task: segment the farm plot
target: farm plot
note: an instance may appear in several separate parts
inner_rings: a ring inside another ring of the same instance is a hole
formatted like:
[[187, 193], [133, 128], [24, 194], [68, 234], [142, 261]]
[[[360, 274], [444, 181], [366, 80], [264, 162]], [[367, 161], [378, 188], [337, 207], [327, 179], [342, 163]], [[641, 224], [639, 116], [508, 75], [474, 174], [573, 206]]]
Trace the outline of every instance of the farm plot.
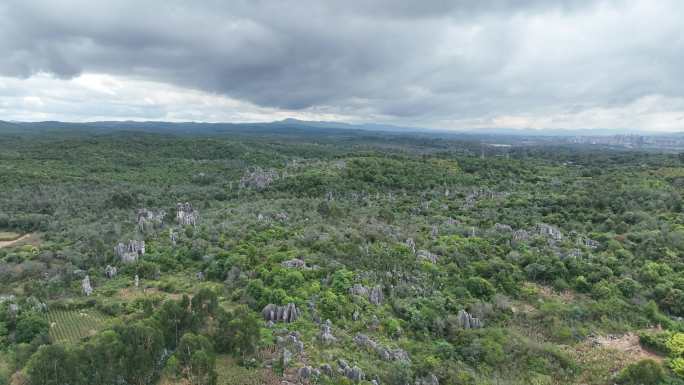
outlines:
[[86, 309], [84, 310], [52, 310], [48, 312], [47, 317], [50, 327], [49, 334], [51, 342], [64, 343], [70, 343], [77, 342], [83, 338], [94, 334], [105, 327], [108, 317], [94, 310]]

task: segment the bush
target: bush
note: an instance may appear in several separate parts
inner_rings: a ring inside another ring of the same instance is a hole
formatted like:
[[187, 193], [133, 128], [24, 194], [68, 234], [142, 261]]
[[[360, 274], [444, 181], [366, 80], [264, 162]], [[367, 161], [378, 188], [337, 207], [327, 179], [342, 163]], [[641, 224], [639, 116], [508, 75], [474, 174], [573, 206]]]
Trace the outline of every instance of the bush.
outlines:
[[629, 385], [658, 385], [665, 377], [665, 372], [660, 364], [651, 359], [646, 359], [630, 365], [621, 371], [617, 378], [617, 382], [620, 384]]
[[22, 318], [17, 322], [15, 338], [17, 343], [29, 343], [35, 338], [41, 336], [45, 337], [48, 335], [49, 325], [45, 319], [36, 314], [31, 314]]

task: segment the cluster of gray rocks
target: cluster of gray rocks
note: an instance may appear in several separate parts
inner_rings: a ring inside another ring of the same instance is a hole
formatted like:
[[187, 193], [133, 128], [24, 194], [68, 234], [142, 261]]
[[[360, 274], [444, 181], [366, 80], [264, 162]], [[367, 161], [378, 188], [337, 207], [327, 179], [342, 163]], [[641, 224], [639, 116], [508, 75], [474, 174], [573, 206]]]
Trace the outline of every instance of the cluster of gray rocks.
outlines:
[[395, 349], [390, 349], [375, 341], [365, 334], [359, 333], [354, 338], [354, 342], [359, 346], [367, 350], [376, 352], [380, 359], [387, 361], [395, 361], [410, 364], [411, 362], [408, 353], [404, 350], [399, 348]]
[[292, 303], [288, 303], [287, 305], [281, 306], [270, 304], [266, 305], [262, 311], [262, 315], [265, 321], [274, 323], [279, 322], [291, 323], [296, 321], [299, 315], [296, 305]]
[[373, 288], [368, 288], [360, 284], [356, 284], [349, 289], [349, 294], [365, 298], [371, 303], [375, 305], [379, 305], [383, 303], [384, 297], [382, 286], [377, 285], [372, 287]]
[[120, 242], [114, 247], [114, 252], [116, 256], [120, 258], [122, 262], [127, 263], [132, 263], [137, 262], [138, 258], [145, 254], [145, 240], [130, 240], [127, 244]]

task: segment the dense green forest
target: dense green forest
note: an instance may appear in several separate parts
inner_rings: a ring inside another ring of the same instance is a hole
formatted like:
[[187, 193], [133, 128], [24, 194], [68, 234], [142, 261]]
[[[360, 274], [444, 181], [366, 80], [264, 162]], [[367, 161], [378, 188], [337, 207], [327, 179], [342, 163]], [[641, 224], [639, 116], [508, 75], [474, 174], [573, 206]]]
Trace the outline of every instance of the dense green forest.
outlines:
[[519, 143], [483, 148], [480, 140], [350, 131], [223, 133], [97, 132], [57, 129], [38, 133], [0, 132], [0, 384], [168, 384], [278, 384], [282, 383], [410, 385], [467, 384], [684, 384], [684, 159], [675, 154]]

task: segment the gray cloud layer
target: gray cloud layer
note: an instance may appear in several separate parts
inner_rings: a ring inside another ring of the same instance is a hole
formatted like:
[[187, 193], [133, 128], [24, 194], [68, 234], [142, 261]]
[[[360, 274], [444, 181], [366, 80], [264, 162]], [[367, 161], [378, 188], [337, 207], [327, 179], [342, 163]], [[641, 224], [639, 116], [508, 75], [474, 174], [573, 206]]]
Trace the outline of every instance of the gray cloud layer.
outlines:
[[676, 99], [684, 97], [684, 22], [684, 3], [677, 0], [591, 1], [575, 0], [407, 1], [385, 0], [308, 1], [286, 0], [183, 1], [179, 0], [96, 0], [7, 0], [0, 5], [0, 75], [25, 78], [43, 71], [69, 79], [83, 73], [102, 73], [167, 83], [224, 95], [264, 107], [290, 110], [325, 108], [361, 118], [381, 117], [418, 124], [447, 125], [453, 121], [488, 121], [503, 116], [549, 117], [624, 106], [651, 95]]

